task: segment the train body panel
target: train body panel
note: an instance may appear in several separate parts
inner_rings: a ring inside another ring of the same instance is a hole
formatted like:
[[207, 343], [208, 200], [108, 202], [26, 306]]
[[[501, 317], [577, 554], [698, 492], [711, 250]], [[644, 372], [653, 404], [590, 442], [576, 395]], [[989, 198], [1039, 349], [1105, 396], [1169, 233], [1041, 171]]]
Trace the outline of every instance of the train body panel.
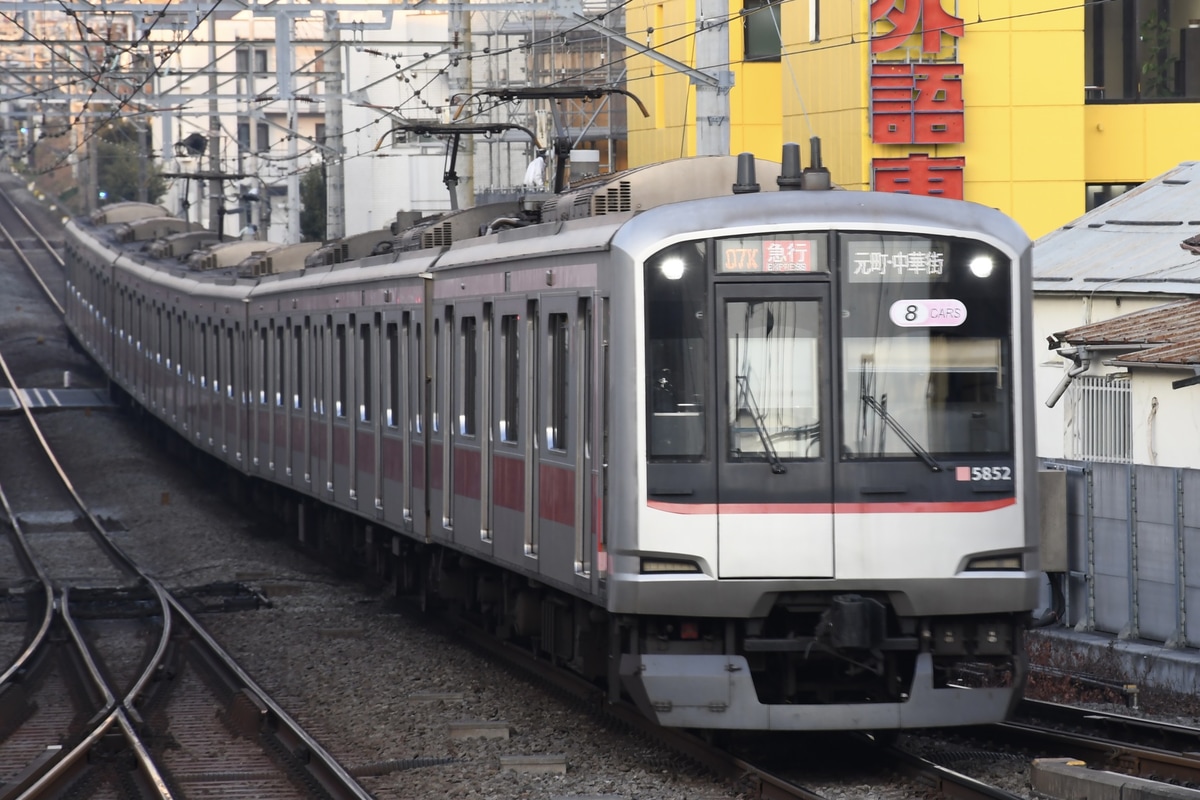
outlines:
[[[1029, 322], [1029, 241], [1011, 220], [992, 210], [960, 202], [849, 192], [767, 192], [664, 202], [678, 187], [659, 185], [647, 168], [556, 200], [547, 222], [500, 215], [477, 234], [462, 229], [488, 217], [480, 209], [396, 233], [396, 252], [365, 239], [377, 256], [254, 278], [202, 273], [119, 246], [104, 227], [77, 220], [69, 225], [70, 328], [122, 389], [194, 445], [248, 476], [286, 488], [369, 525], [364, 544], [400, 586], [420, 586], [624, 692], [665, 725], [776, 729], [887, 728], [976, 723], [1001, 718], [1025, 677], [1020, 631], [1039, 593]], [[731, 160], [697, 159], [690, 168], [731, 170]]]

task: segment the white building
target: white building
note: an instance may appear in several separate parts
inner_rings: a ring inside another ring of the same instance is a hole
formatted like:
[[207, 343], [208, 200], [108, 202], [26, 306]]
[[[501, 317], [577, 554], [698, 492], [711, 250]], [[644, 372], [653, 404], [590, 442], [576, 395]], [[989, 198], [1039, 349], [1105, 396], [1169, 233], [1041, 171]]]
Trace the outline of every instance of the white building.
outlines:
[[1034, 347], [1047, 343], [1050, 349], [1035, 349], [1035, 386], [1040, 402], [1060, 397], [1052, 408], [1037, 404], [1038, 453], [1041, 457], [1200, 468], [1200, 386], [1192, 385], [1200, 367], [1200, 253], [1188, 240], [1200, 234], [1200, 163], [1186, 162], [1036, 241], [1033, 253]]

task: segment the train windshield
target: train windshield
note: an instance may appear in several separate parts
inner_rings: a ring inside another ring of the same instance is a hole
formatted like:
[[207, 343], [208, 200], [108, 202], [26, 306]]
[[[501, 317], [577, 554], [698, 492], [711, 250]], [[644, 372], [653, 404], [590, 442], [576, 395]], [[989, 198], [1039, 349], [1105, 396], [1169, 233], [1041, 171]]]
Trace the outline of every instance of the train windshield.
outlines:
[[1009, 297], [1011, 261], [991, 247], [977, 241], [888, 234], [857, 234], [841, 236], [843, 454], [850, 459], [890, 457], [919, 458], [936, 469], [938, 456], [995, 455], [1010, 453], [1013, 446], [1012, 356], [1008, 343], [1013, 318]]

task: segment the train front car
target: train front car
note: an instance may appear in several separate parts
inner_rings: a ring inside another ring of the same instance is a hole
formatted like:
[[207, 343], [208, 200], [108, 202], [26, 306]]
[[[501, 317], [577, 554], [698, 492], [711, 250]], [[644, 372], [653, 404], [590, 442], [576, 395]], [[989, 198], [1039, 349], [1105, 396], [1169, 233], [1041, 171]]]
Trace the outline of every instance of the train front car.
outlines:
[[620, 680], [646, 713], [666, 726], [770, 730], [888, 729], [982, 723], [1003, 719], [1025, 680], [1022, 633], [1039, 593], [1029, 337], [1029, 239], [1001, 213], [970, 203], [872, 192], [763, 192], [648, 209], [615, 238], [612, 251], [630, 279], [613, 288], [612, 381], [632, 391], [614, 393], [613, 418], [638, 420], [638, 426], [615, 426], [610, 467], [608, 608], [622, 619]]

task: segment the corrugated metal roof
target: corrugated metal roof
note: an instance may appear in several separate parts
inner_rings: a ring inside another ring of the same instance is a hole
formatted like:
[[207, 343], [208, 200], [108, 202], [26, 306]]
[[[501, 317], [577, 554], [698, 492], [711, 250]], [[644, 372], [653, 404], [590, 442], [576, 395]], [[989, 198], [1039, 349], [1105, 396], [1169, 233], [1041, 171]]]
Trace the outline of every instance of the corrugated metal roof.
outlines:
[[1115, 357], [1115, 363], [1135, 365], [1157, 365], [1186, 366], [1200, 364], [1200, 300], [1185, 300], [1064, 331], [1053, 335], [1058, 342], [1069, 345], [1114, 348], [1127, 345], [1129, 350]]
[[1110, 292], [1200, 295], [1200, 254], [1180, 247], [1183, 241], [1200, 234], [1200, 162], [1185, 162], [1170, 171], [1127, 192], [1036, 241], [1033, 250], [1033, 286], [1035, 293], [1067, 292], [1076, 293]]

